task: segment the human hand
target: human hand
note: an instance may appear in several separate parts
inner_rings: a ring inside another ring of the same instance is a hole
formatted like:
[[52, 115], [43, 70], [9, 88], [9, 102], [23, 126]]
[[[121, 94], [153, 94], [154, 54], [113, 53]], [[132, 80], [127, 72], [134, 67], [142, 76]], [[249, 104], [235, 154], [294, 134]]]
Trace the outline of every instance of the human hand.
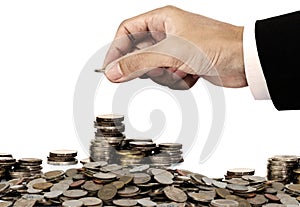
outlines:
[[119, 27], [114, 40], [110, 48], [107, 53], [104, 63], [107, 78], [113, 82], [124, 82], [139, 77], [144, 78], [148, 77], [159, 84], [167, 86], [173, 89], [187, 89], [191, 87], [195, 84], [200, 76], [214, 84], [226, 87], [242, 87], [247, 85], [244, 69], [242, 41], [243, 27], [239, 27], [208, 18], [200, 15], [187, 12], [172, 6], [167, 6], [149, 12], [124, 21]]

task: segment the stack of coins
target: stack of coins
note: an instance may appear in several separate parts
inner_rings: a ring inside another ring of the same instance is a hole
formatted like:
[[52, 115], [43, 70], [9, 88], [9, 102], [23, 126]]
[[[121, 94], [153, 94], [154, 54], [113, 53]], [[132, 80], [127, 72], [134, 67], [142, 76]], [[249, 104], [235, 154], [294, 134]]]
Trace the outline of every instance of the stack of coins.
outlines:
[[9, 172], [15, 164], [16, 162], [16, 161], [11, 154], [4, 153], [0, 153], [0, 179], [3, 178], [9, 177], [8, 176], [8, 174]]
[[146, 160], [142, 152], [137, 150], [119, 150], [115, 153], [117, 154], [117, 158], [122, 166], [130, 166], [139, 164], [144, 163], [146, 163]]
[[289, 183], [293, 181], [293, 170], [294, 170], [299, 167], [298, 166], [299, 160], [298, 156], [290, 155], [277, 155], [279, 156], [274, 156], [268, 159], [267, 171], [267, 175], [269, 180], [274, 180], [285, 183]]
[[74, 165], [78, 163], [78, 162], [77, 158], [76, 160], [77, 152], [76, 150], [55, 150], [50, 152], [48, 157], [47, 158], [47, 163], [51, 165]]
[[294, 169], [293, 172], [294, 176], [293, 174], [293, 183], [298, 184], [300, 184], [300, 168], [296, 168], [298, 169]]
[[10, 177], [13, 178], [18, 178], [27, 177], [25, 178], [34, 177], [40, 177], [42, 174], [42, 160], [38, 158], [20, 158], [14, 166], [13, 170], [10, 171]]
[[156, 144], [152, 142], [148, 142], [144, 141], [145, 142], [139, 141], [132, 141], [130, 142], [129, 143], [129, 149], [137, 151], [139, 151], [143, 152], [143, 153], [145, 157], [150, 156], [153, 154], [156, 149]]
[[122, 122], [124, 121], [124, 116], [120, 115], [107, 114], [105, 115], [101, 115], [97, 117], [94, 126], [97, 130], [95, 133], [95, 138], [91, 140], [90, 152], [90, 156], [91, 160], [96, 161], [106, 161], [111, 163], [115, 162], [115, 156], [116, 148], [121, 144], [125, 137], [123, 133], [125, 130], [125, 126]]
[[159, 152], [163, 154], [166, 154], [170, 159], [170, 163], [171, 165], [183, 162], [182, 151], [182, 144], [178, 143], [160, 143], [159, 146]]
[[226, 179], [238, 178], [242, 178], [244, 176], [250, 176], [255, 174], [255, 170], [251, 168], [235, 168], [227, 170], [227, 174], [225, 176]]

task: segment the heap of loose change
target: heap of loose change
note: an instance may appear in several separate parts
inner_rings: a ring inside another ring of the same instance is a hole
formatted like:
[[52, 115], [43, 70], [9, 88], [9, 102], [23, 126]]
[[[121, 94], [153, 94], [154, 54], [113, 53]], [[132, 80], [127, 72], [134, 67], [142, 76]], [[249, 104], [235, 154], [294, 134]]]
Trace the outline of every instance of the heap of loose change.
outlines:
[[37, 206], [61, 206], [65, 207], [98, 206], [133, 206], [184, 207], [202, 206], [221, 207], [244, 207], [259, 206], [272, 207], [299, 206], [300, 184], [289, 184], [285, 185], [279, 182], [273, 181], [268, 181], [263, 177], [253, 175], [254, 169], [243, 168], [231, 169], [227, 171], [227, 178], [212, 178], [185, 170], [180, 170], [157, 168], [153, 168], [149, 165], [137, 165], [133, 167], [126, 167], [116, 164], [109, 164], [103, 160], [98, 162], [88, 162], [78, 169], [72, 168], [65, 171], [60, 170], [50, 171], [43, 174], [41, 178], [22, 178], [10, 180], [0, 183], [0, 206], [30, 207]]
[[47, 163], [51, 165], [74, 165], [78, 163], [78, 162], [77, 158], [76, 160], [77, 152], [76, 150], [54, 150], [50, 152], [48, 157], [47, 158]]
[[124, 119], [124, 115], [116, 115], [109, 114], [103, 115], [97, 117], [94, 125], [97, 130], [95, 134], [95, 138], [91, 140], [90, 153], [91, 160], [96, 161], [105, 161], [111, 163], [117, 163], [121, 164], [125, 166], [130, 165], [143, 164], [147, 164], [167, 167], [178, 163], [183, 162], [182, 151], [182, 144], [178, 143], [162, 143], [158, 145], [154, 143], [152, 139], [130, 138], [126, 138], [124, 134], [125, 129], [125, 125], [123, 123]]

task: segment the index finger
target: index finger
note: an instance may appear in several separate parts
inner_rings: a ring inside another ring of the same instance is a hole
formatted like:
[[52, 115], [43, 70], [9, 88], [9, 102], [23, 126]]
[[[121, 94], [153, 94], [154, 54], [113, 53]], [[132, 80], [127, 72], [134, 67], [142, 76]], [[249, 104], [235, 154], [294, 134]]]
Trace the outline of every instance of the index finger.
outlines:
[[153, 35], [152, 36], [153, 32], [165, 32], [163, 21], [164, 23], [164, 15], [158, 13], [154, 10], [144, 14], [131, 18], [122, 22], [119, 27], [117, 31], [114, 39], [110, 46], [105, 58], [103, 66], [106, 67], [110, 63], [119, 58], [131, 52], [136, 49], [135, 46], [139, 43], [145, 39], [149, 39], [149, 37], [153, 38], [155, 41], [159, 41], [166, 36], [158, 33]]

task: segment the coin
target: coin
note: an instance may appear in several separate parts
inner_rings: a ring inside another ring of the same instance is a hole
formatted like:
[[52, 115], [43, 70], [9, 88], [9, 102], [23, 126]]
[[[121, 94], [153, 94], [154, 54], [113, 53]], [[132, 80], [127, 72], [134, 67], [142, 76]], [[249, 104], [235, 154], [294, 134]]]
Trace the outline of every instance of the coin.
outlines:
[[44, 195], [45, 198], [52, 199], [58, 198], [59, 196], [63, 194], [63, 191], [55, 190], [57, 191], [54, 191], [46, 192]]
[[279, 202], [280, 200], [277, 196], [270, 194], [264, 194], [266, 198], [274, 202]]
[[250, 204], [255, 205], [262, 205], [266, 203], [267, 201], [267, 199], [262, 195], [257, 195], [253, 198], [251, 198], [247, 199]]
[[126, 184], [122, 181], [115, 181], [110, 184], [114, 185], [117, 189], [117, 190], [122, 189], [125, 185]]
[[237, 201], [225, 199], [215, 199], [217, 200], [213, 200], [210, 204], [211, 206], [216, 207], [238, 207], [239, 205], [239, 203]]
[[100, 189], [98, 193], [98, 197], [103, 200], [104, 200], [104, 201], [113, 199], [116, 195], [117, 193], [117, 189], [114, 185], [110, 184], [106, 184], [108, 185], [105, 185]]
[[87, 195], [88, 192], [84, 190], [75, 189], [73, 190], [68, 190], [64, 192], [63, 191], [63, 195], [69, 198], [80, 198], [86, 195]]
[[75, 181], [69, 185], [71, 188], [77, 188], [81, 186], [85, 183], [85, 180], [79, 180]]
[[232, 184], [227, 184], [227, 188], [230, 190], [236, 191], [239, 192], [244, 192], [248, 191], [248, 187], [240, 185]]
[[13, 203], [10, 201], [0, 201], [0, 207], [8, 207], [12, 206]]
[[168, 186], [164, 188], [163, 191], [168, 198], [173, 201], [178, 202], [185, 202], [187, 200], [187, 196], [184, 191], [183, 191], [180, 189], [173, 186]]
[[69, 189], [69, 185], [68, 184], [60, 183], [55, 183], [50, 189], [50, 191], [62, 191], [63, 192]]
[[46, 190], [52, 187], [54, 185], [52, 183], [48, 182], [43, 182], [39, 183], [32, 184], [34, 185], [32, 186], [34, 189], [41, 190]]
[[140, 206], [149, 207], [153, 207], [157, 206], [157, 203], [154, 202], [149, 199], [151, 198], [145, 198], [137, 200], [138, 204], [142, 205]]
[[231, 195], [230, 191], [227, 189], [220, 188], [216, 189], [216, 191], [217, 195], [221, 197], [222, 198], [226, 198], [226, 196]]
[[286, 189], [292, 192], [299, 193], [300, 195], [300, 184], [289, 184], [285, 186]]
[[8, 183], [0, 183], [0, 194], [8, 189], [10, 186]]
[[188, 196], [191, 198], [195, 201], [206, 203], [210, 203], [214, 198], [215, 197], [214, 194], [213, 194], [208, 191], [206, 192], [207, 191], [202, 192], [204, 191], [200, 192], [197, 193], [195, 192], [190, 192], [189, 191]]
[[94, 197], [87, 197], [79, 199], [79, 201], [82, 201], [84, 206], [102, 206], [103, 203], [101, 199]]
[[227, 171], [227, 175], [230, 176], [237, 176], [250, 175], [254, 175], [255, 171], [254, 169], [250, 168], [232, 168], [234, 169], [230, 169]]
[[51, 157], [73, 157], [77, 156], [77, 151], [75, 150], [54, 150], [50, 152], [49, 155]]
[[151, 180], [151, 176], [145, 173], [135, 173], [134, 172], [133, 177], [134, 175], [133, 182], [138, 185], [139, 184], [143, 184], [149, 182]]
[[165, 175], [157, 174], [159, 175], [155, 175], [154, 178], [155, 180], [161, 184], [168, 185], [174, 184], [173, 183], [173, 182], [172, 178], [169, 177]]
[[120, 199], [116, 200], [113, 200], [113, 202], [115, 205], [127, 207], [127, 206], [130, 207], [128, 206], [133, 206], [137, 205], [137, 201], [133, 199]]
[[14, 207], [33, 207], [35, 205], [36, 201], [37, 200], [29, 200], [21, 198], [19, 199], [14, 203]]
[[92, 181], [86, 181], [83, 185], [82, 187], [83, 189], [88, 191], [91, 192], [95, 192], [101, 189], [103, 185], [97, 184]]
[[58, 178], [64, 175], [64, 171], [60, 170], [54, 170], [56, 171], [51, 171], [44, 173], [44, 175], [45, 179], [50, 180]]
[[137, 195], [140, 191], [140, 189], [138, 187], [134, 186], [126, 186], [126, 187], [118, 191], [118, 194], [123, 197], [131, 197]]
[[99, 123], [104, 122], [120, 122], [124, 121], [124, 117], [123, 115], [111, 114], [103, 114], [105, 115], [100, 115], [96, 117], [96, 120], [98, 123], [101, 122]]
[[121, 181], [125, 183], [123, 184], [128, 184], [129, 183], [133, 180], [134, 176], [132, 175], [123, 175], [125, 176], [121, 176], [119, 179], [119, 181]]
[[106, 173], [100, 172], [95, 174], [94, 173], [93, 177], [101, 180], [110, 180], [116, 178], [116, 175], [112, 173]]
[[68, 201], [64, 201], [62, 204], [62, 207], [79, 207], [83, 206], [83, 202], [79, 200], [66, 200]]

